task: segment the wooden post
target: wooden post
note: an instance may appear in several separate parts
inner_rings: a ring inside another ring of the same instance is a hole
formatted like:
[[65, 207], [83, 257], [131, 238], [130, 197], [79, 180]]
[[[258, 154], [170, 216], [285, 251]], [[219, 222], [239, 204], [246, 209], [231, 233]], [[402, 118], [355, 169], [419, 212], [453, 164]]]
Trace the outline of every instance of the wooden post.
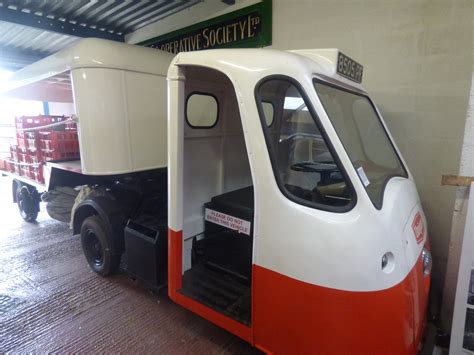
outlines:
[[453, 175], [442, 175], [441, 185], [460, 186], [468, 187], [471, 186], [471, 183], [474, 182], [474, 177], [461, 176]]

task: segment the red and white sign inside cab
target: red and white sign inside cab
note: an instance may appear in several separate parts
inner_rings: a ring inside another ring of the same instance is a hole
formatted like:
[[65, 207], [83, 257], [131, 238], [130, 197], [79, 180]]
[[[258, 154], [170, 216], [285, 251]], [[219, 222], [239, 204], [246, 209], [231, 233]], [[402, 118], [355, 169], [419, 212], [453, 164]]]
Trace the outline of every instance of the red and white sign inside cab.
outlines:
[[205, 210], [205, 220], [236, 231], [250, 236], [251, 222], [226, 214], [207, 208]]

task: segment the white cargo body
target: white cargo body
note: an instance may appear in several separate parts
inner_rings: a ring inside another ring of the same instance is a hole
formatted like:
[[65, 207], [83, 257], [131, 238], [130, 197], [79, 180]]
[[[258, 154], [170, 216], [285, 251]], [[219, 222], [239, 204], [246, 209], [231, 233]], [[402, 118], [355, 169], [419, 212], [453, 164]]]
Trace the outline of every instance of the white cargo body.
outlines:
[[173, 55], [158, 50], [97, 39], [85, 39], [66, 49], [24, 68], [13, 75], [3, 90], [4, 94], [18, 98], [44, 101], [73, 103], [77, 119], [81, 161], [81, 173], [89, 175], [114, 175], [166, 167], [167, 135], [166, 105], [167, 99], [166, 74]]

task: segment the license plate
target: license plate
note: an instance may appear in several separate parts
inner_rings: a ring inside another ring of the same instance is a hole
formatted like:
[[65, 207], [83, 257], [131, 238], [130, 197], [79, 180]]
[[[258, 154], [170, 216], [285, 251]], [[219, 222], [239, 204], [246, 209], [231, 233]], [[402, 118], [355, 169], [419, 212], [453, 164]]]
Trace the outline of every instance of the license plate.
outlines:
[[361, 84], [363, 72], [363, 66], [352, 59], [345, 55], [341, 52], [338, 53], [337, 72], [338, 74], [348, 79]]

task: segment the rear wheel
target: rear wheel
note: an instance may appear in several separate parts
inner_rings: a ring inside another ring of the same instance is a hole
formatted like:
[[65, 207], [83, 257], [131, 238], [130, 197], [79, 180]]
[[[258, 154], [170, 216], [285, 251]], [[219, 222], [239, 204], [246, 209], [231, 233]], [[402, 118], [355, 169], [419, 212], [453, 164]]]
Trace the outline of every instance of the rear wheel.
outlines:
[[40, 201], [39, 194], [35, 187], [24, 185], [19, 183], [17, 186], [16, 197], [17, 203], [21, 217], [27, 222], [31, 223], [36, 221], [38, 215], [39, 209], [39, 205]]
[[86, 259], [93, 271], [103, 276], [108, 276], [114, 273], [118, 269], [120, 262], [120, 255], [114, 254], [110, 234], [107, 229], [104, 221], [99, 216], [89, 216], [83, 222], [81, 228], [81, 240], [82, 246]]

